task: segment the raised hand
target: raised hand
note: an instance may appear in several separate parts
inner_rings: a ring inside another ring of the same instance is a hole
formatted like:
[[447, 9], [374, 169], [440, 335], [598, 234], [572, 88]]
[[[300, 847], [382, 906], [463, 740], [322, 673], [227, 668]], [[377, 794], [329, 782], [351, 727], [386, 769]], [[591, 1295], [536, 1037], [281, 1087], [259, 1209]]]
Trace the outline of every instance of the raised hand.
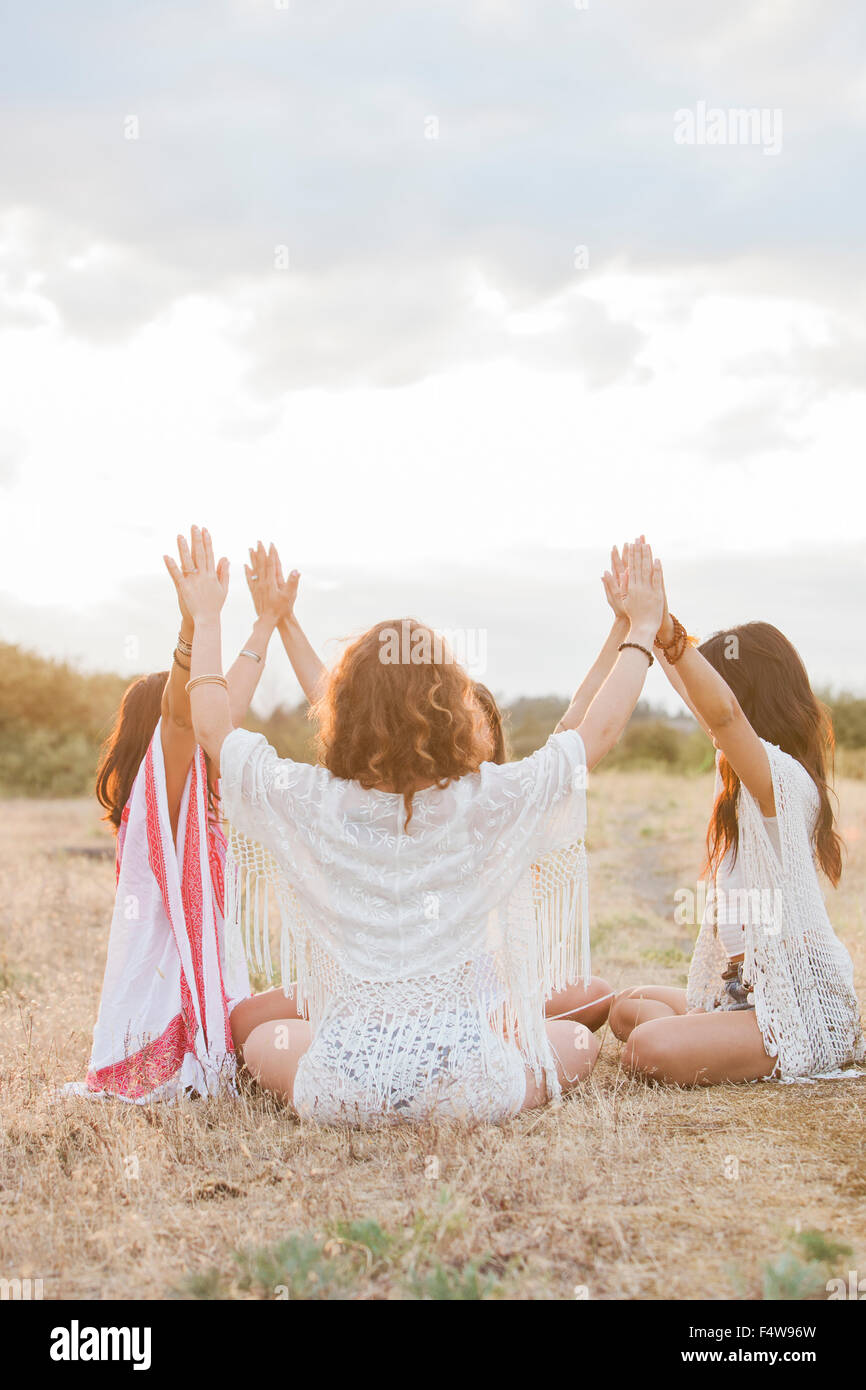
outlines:
[[210, 534], [207, 530], [194, 526], [191, 531], [190, 543], [182, 536], [177, 536], [181, 567], [170, 556], [164, 555], [164, 561], [175, 586], [180, 602], [195, 623], [204, 618], [218, 617], [228, 592], [229, 574], [229, 562], [224, 556], [216, 564]]
[[279, 555], [273, 543], [266, 549], [260, 540], [255, 549], [250, 548], [250, 565], [245, 565], [245, 573], [257, 616], [272, 620], [275, 626], [284, 620], [292, 618], [300, 577], [296, 569], [285, 580]]
[[638, 631], [649, 638], [651, 644], [657, 633], [664, 611], [664, 593], [663, 576], [660, 561], [653, 559], [651, 546], [641, 537], [623, 547], [623, 560], [627, 573], [627, 589], [623, 599], [623, 606], [633, 631]]
[[[664, 596], [664, 602], [663, 613], [657, 636], [663, 646], [668, 644], [673, 640], [674, 630], [669, 610], [663, 574], [662, 572], [662, 584]], [[620, 559], [618, 552], [615, 547], [612, 556], [614, 575], [620, 581], [620, 588], [624, 591], [627, 587], [628, 577], [624, 560]], [[636, 538], [635, 544], [645, 543], [645, 535]], [[627, 543], [623, 548], [623, 553], [627, 548]]]
[[180, 563], [180, 569], [169, 567], [169, 573], [175, 588], [180, 609], [183, 626], [191, 629], [193, 621], [180, 587], [179, 581], [182, 571], [192, 567], [189, 549], [186, 540], [183, 536], [178, 535], [177, 540]]
[[618, 549], [615, 545], [611, 551], [611, 571], [605, 571], [602, 580], [607, 600], [615, 616], [620, 619], [628, 619], [624, 604], [624, 600], [627, 589], [627, 574]]

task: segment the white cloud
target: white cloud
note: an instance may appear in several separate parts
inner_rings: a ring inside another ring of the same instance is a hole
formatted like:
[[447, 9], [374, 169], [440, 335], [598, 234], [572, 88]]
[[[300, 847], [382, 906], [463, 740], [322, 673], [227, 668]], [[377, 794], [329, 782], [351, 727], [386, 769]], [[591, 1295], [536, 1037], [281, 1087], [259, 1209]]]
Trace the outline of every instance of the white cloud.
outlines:
[[[115, 661], [101, 628], [153, 632], [152, 660], [160, 660], [164, 590], [159, 557], [181, 525], [207, 520], [239, 570], [244, 547], [265, 528], [323, 584], [338, 571], [352, 594], [377, 565], [408, 576], [434, 609], [436, 590], [513, 619], [498, 626], [506, 682], [521, 676], [519, 647], [551, 592], [538, 556], [566, 550], [599, 573], [610, 540], [646, 528], [676, 568], [725, 547], [708, 589], [766, 555], [862, 543], [864, 498], [857, 447], [866, 425], [862, 196], [856, 181], [866, 104], [850, 6], [743, 0], [709, 10], [687, 0], [531, 8], [514, 0], [446, 0], [434, 7], [296, 0], [284, 11], [263, 0], [196, 0], [123, 8], [90, 1], [17, 9], [8, 19], [0, 203], [0, 374], [6, 394], [0, 461], [7, 538], [0, 556], [0, 588], [49, 650], [70, 641], [85, 662]], [[754, 149], [678, 149], [672, 139], [672, 112], [702, 99], [725, 106], [782, 106], [786, 141], [777, 161]], [[552, 688], [561, 678], [543, 658], [524, 679]], [[827, 623], [807, 602], [801, 615], [816, 642]], [[372, 618], [386, 587], [377, 580], [362, 611]], [[274, 269], [274, 247], [287, 245], [290, 269]], [[124, 139], [126, 116], [140, 119], [140, 139]], [[537, 557], [516, 572], [502, 552]], [[575, 246], [588, 246], [589, 268], [575, 269]], [[425, 139], [427, 117], [438, 118], [438, 139]]]

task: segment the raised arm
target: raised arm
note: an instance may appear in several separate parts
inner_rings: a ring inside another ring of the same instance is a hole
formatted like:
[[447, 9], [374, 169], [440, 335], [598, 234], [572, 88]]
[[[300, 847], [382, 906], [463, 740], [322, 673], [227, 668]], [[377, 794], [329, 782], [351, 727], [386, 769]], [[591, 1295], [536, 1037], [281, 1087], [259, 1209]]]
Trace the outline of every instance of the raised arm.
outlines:
[[733, 692], [724, 679], [690, 642], [675, 642], [676, 630], [666, 603], [663, 620], [658, 633], [658, 641], [666, 650], [661, 657], [662, 665], [675, 687], [677, 683], [672, 677], [678, 677], [687, 703], [746, 788], [756, 799], [764, 816], [775, 816], [775, 798], [769, 760], [764, 746], [747, 719]]
[[169, 674], [163, 693], [161, 705], [161, 740], [166, 777], [167, 797], [172, 831], [176, 834], [180, 805], [189, 768], [195, 749], [195, 739], [193, 730], [189, 697], [184, 687], [189, 677], [194, 626], [193, 619], [179, 589], [176, 577], [192, 565], [191, 556], [184, 537], [177, 536], [180, 566], [168, 569], [175, 584], [181, 616], [181, 624]]
[[[692, 715], [711, 738], [711, 732], [700, 714], [691, 701], [685, 686], [677, 671], [676, 666], [662, 659], [661, 664], [665, 675], [672, 687], [683, 701]], [[625, 564], [615, 546], [612, 551], [612, 582], [618, 590], [625, 587]], [[665, 595], [664, 611], [660, 631], [667, 628], [670, 616]], [[640, 536], [641, 542], [646, 537]]]
[[225, 557], [215, 564], [211, 539], [207, 530], [192, 527], [190, 568], [183, 573], [169, 556], [163, 557], [194, 624], [191, 661], [189, 700], [195, 739], [218, 767], [222, 744], [234, 727], [227, 682], [222, 673], [221, 642], [221, 612], [228, 591], [229, 565]]
[[[603, 577], [603, 583], [607, 600], [613, 612], [613, 622], [609, 633], [596, 659], [572, 699], [569, 709], [570, 719], [582, 720], [594, 698], [612, 670], [616, 661], [620, 644], [627, 639], [630, 625], [626, 611], [623, 605], [624, 593], [621, 593], [612, 574], [606, 571]], [[575, 727], [571, 723], [566, 727]]]
[[306, 636], [294, 612], [300, 577], [299, 571], [294, 569], [285, 580], [279, 555], [273, 544], [266, 553], [260, 541], [256, 550], [250, 550], [251, 567], [246, 567], [247, 578], [252, 586], [261, 580], [263, 570], [273, 559], [275, 588], [280, 608], [278, 629], [285, 650], [302, 690], [311, 704], [316, 702], [324, 692], [328, 678], [328, 671]]
[[663, 611], [663, 590], [661, 565], [653, 559], [650, 546], [643, 542], [638, 542], [627, 549], [628, 587], [621, 603], [629, 626], [621, 641], [614, 664], [587, 708], [584, 687], [580, 688], [558, 726], [558, 730], [576, 728], [583, 739], [588, 768], [595, 766], [616, 743], [640, 696], [652, 657], [652, 646]]
[[249, 550], [254, 567], [244, 566], [256, 616], [252, 631], [236, 659], [226, 674], [233, 722], [236, 728], [242, 724], [263, 672], [269, 642], [285, 611], [286, 605], [277, 583], [277, 558], [273, 544], [267, 552], [259, 541], [257, 551]]

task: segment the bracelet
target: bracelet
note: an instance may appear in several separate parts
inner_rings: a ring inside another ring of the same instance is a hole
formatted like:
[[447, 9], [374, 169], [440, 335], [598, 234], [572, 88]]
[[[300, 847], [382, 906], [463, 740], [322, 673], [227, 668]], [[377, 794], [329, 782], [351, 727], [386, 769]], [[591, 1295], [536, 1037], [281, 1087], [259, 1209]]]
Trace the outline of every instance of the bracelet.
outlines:
[[650, 667], [654, 662], [654, 658], [651, 652], [646, 648], [640, 644], [627, 641], [618, 646], [618, 652], [620, 653], [624, 650], [630, 648], [635, 649], [643, 653], [648, 659]]
[[667, 662], [671, 665], [676, 664], [682, 657], [687, 645], [694, 644], [693, 639], [690, 639], [684, 627], [674, 615], [670, 614], [674, 630], [673, 640], [669, 644], [664, 644], [656, 637], [654, 645], [664, 653]]
[[227, 690], [227, 681], [225, 677], [220, 674], [204, 674], [196, 677], [187, 682], [184, 689], [188, 693], [197, 686], [206, 683], [211, 683], [218, 684]]
[[190, 656], [192, 653], [192, 644], [188, 642], [179, 634], [177, 641], [177, 648], [185, 655]]
[[173, 654], [173, 661], [182, 669], [189, 671], [191, 665], [180, 659], [178, 648], [176, 648]]
[[250, 657], [258, 663], [261, 663], [262, 657], [257, 653], [249, 649], [241, 649], [240, 655]]

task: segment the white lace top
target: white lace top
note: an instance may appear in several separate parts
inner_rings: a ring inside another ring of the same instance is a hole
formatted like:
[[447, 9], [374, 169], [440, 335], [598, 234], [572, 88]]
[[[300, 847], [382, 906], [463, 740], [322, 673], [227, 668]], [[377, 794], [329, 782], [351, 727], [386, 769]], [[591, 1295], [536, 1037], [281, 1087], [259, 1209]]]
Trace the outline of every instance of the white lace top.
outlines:
[[367, 1122], [387, 1116], [441, 1112], [495, 1120], [518, 1109], [524, 1094], [526, 1064], [558, 1095], [555, 1066], [543, 1022], [546, 995], [590, 971], [584, 838], [586, 769], [583, 743], [575, 730], [556, 734], [533, 756], [509, 765], [484, 764], [478, 773], [416, 794], [408, 832], [402, 796], [362, 788], [319, 767], [280, 759], [262, 736], [236, 729], [222, 745], [220, 794], [230, 826], [225, 907], [230, 950], [237, 950], [241, 928], [252, 962], [270, 970], [268, 902], [274, 895], [281, 920], [281, 973], [284, 985], [296, 980], [300, 1005], [310, 1013], [314, 1041], [299, 1065], [294, 1100], [299, 1111], [327, 1121]]

